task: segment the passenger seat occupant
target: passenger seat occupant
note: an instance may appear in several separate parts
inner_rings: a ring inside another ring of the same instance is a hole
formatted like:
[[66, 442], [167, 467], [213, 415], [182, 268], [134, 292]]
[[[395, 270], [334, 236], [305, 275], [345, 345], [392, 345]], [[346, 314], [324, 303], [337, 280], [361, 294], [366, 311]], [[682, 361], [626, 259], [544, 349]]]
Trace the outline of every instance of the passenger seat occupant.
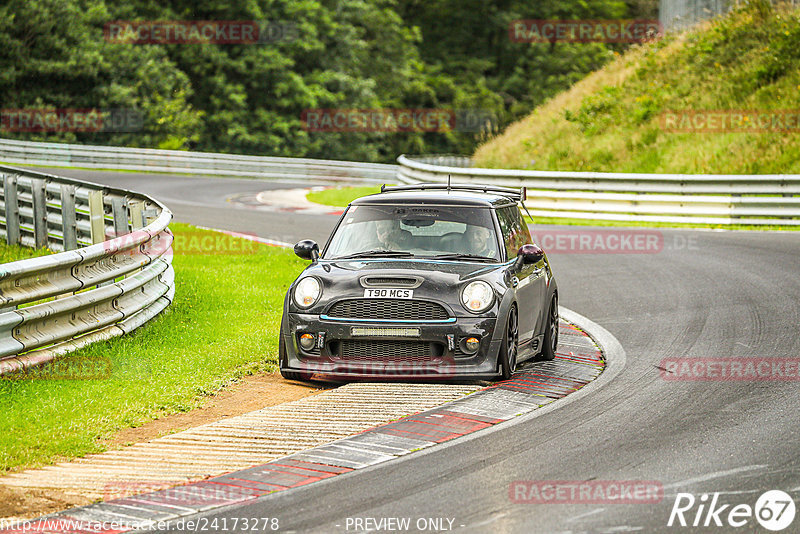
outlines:
[[492, 239], [492, 233], [489, 229], [482, 226], [469, 225], [465, 231], [464, 235], [465, 245], [465, 252], [476, 255], [492, 258], [496, 258], [497, 255], [496, 246], [493, 246]]

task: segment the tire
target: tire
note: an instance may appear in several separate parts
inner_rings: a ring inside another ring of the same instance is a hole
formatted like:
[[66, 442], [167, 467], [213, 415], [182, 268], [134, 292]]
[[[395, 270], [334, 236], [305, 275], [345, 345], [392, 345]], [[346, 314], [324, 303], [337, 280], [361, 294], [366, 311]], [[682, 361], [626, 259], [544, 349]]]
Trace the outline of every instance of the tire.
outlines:
[[514, 304], [509, 312], [508, 318], [505, 325], [505, 331], [501, 345], [499, 357], [501, 370], [501, 376], [502, 380], [506, 380], [510, 379], [516, 370], [518, 351], [518, 318], [516, 306]]
[[545, 331], [544, 341], [539, 360], [544, 361], [550, 361], [554, 360], [558, 344], [559, 332], [558, 298], [554, 295], [551, 301]]
[[284, 323], [282, 318], [279, 336], [279, 370], [282, 377], [288, 380], [305, 381], [310, 380], [310, 373], [292, 371], [286, 370], [287, 362], [286, 349], [283, 332], [284, 332]]

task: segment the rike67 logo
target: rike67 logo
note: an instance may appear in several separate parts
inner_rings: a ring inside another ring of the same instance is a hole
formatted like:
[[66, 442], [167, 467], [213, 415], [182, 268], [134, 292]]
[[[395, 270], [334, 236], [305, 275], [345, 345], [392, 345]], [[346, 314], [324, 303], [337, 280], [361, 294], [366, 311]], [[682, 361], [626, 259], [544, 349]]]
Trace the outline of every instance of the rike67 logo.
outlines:
[[757, 500], [754, 507], [744, 503], [733, 505], [729, 503], [721, 504], [720, 493], [714, 493], [710, 498], [708, 494], [702, 494], [699, 499], [689, 493], [678, 493], [668, 520], [667, 526], [716, 527], [738, 528], [748, 525], [752, 528], [754, 519], [761, 527], [771, 531], [781, 531], [792, 525], [796, 512], [796, 506], [792, 496], [780, 490], [771, 490], [762, 494]]

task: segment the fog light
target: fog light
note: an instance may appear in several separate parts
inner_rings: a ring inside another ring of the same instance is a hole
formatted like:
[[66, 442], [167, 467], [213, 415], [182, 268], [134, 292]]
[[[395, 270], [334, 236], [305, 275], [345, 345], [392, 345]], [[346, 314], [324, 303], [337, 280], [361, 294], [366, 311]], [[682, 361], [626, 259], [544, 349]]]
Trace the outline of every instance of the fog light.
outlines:
[[466, 352], [472, 354], [478, 351], [479, 345], [479, 339], [474, 337], [470, 337], [465, 340], [465, 346]]
[[300, 336], [300, 343], [301, 347], [305, 350], [310, 350], [314, 347], [315, 343], [315, 337], [309, 333], [305, 333]]

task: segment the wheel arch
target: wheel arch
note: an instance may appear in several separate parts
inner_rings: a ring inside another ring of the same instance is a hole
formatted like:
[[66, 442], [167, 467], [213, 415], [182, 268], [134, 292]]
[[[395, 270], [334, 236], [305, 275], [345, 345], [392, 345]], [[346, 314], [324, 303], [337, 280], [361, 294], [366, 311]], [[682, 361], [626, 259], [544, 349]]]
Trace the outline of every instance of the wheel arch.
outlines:
[[516, 305], [519, 311], [519, 307], [517, 301], [516, 294], [511, 291], [507, 291], [500, 303], [497, 313], [497, 322], [492, 337], [492, 342], [500, 342], [504, 334], [504, 329], [499, 326], [504, 325], [512, 306]]

